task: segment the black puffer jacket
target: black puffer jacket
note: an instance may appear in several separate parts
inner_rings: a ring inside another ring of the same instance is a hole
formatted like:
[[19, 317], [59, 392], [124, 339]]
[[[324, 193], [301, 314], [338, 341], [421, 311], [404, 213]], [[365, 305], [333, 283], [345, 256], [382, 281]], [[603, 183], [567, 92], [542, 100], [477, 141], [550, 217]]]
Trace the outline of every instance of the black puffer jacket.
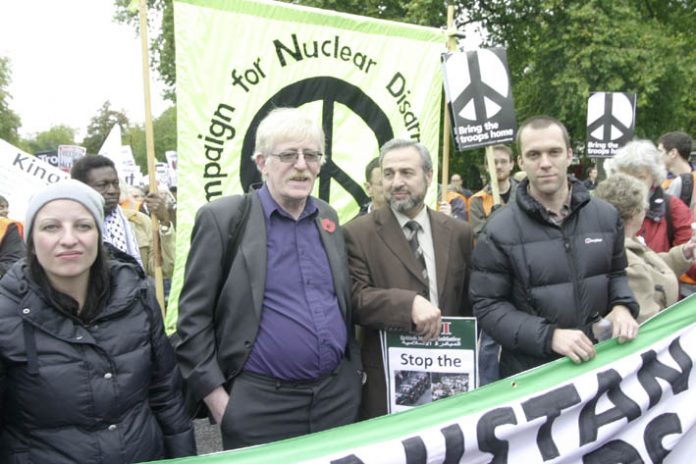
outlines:
[[528, 194], [528, 180], [524, 180], [517, 190], [516, 202], [492, 215], [479, 237], [473, 254], [470, 296], [476, 316], [482, 328], [503, 346], [500, 367], [501, 376], [506, 377], [549, 361], [557, 357], [549, 348], [555, 327], [581, 329], [592, 338], [591, 324], [609, 312], [614, 305], [625, 304], [635, 317], [638, 313], [638, 306], [628, 285], [625, 270], [627, 263], [624, 251], [624, 229], [616, 210], [606, 202], [591, 198], [585, 187], [578, 181], [572, 181], [571, 211], [559, 228], [543, 219], [544, 207]]
[[88, 327], [79, 320], [49, 306], [36, 285], [29, 279], [26, 265], [22, 261], [10, 269], [0, 284], [0, 463], [129, 463], [196, 454], [192, 426], [184, 411], [180, 377], [173, 351], [165, 337], [159, 308], [147, 283], [132, 265], [111, 262], [111, 296], [108, 304]]

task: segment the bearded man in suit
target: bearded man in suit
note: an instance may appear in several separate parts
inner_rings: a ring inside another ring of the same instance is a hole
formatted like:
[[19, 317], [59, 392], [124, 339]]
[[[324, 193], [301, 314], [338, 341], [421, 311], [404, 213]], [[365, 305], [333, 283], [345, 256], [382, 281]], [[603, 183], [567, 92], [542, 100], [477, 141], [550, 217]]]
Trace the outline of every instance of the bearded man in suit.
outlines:
[[429, 340], [439, 337], [441, 316], [472, 316], [467, 297], [469, 264], [473, 243], [473, 233], [469, 224], [425, 207], [424, 200], [433, 177], [432, 161], [426, 146], [410, 140], [394, 139], [383, 146], [380, 152], [383, 188], [388, 207], [379, 209], [367, 215], [356, 218], [344, 227], [351, 275], [354, 319], [364, 330], [362, 356], [366, 377], [361, 408], [361, 418], [370, 418], [387, 414], [386, 388], [379, 335], [380, 330], [418, 333]]

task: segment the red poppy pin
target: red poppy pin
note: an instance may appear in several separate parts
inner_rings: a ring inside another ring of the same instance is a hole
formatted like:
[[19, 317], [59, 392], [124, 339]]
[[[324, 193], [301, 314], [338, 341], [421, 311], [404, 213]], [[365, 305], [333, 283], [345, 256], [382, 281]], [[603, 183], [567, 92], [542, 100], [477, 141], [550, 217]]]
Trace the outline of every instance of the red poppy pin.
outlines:
[[327, 218], [323, 218], [321, 222], [322, 228], [328, 233], [332, 233], [334, 232], [336, 228], [336, 224], [331, 220]]

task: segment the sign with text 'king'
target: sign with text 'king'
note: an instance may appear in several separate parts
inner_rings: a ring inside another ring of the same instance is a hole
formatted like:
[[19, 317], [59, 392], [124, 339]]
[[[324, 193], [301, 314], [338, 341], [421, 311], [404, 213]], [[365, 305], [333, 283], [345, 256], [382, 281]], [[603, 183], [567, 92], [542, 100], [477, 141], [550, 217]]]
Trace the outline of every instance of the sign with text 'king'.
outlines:
[[594, 92], [588, 100], [587, 123], [587, 156], [595, 158], [608, 158], [614, 156], [617, 150], [633, 138], [635, 125], [636, 94], [615, 92]]
[[10, 207], [9, 217], [13, 219], [23, 221], [30, 197], [37, 191], [50, 184], [58, 182], [69, 177], [68, 174], [37, 157], [29, 154], [5, 141], [0, 138], [0, 194], [8, 200]]
[[465, 52], [444, 53], [442, 57], [445, 91], [453, 129], [453, 136], [459, 151], [490, 145], [509, 142], [514, 139], [516, 124], [511, 82], [507, 64], [506, 52], [504, 48], [494, 48]]

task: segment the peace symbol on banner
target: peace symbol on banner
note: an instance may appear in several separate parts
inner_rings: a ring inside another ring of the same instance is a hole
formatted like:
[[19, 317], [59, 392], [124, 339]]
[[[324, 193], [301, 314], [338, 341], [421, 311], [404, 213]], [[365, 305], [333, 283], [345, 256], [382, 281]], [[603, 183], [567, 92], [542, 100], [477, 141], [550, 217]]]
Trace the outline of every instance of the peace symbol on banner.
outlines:
[[632, 137], [634, 129], [634, 104], [628, 94], [613, 92], [597, 92], [592, 95], [588, 101], [588, 118], [587, 133], [591, 139], [602, 141], [626, 141]]
[[[510, 105], [510, 85], [505, 65], [495, 53], [485, 49], [474, 52], [466, 53], [466, 67], [460, 65], [462, 80], [462, 85], [466, 87], [455, 98], [452, 104], [453, 108], [461, 108], [457, 115], [467, 120], [481, 122], [492, 118], [504, 108]], [[458, 55], [455, 59], [459, 59], [464, 55]]]
[[361, 186], [340, 168], [333, 158], [332, 142], [334, 130], [334, 107], [336, 103], [343, 104], [363, 120], [372, 131], [380, 146], [393, 138], [393, 131], [386, 115], [378, 105], [358, 87], [333, 77], [315, 77], [302, 80], [285, 87], [270, 98], [258, 111], [252, 120], [244, 138], [240, 163], [240, 178], [244, 191], [248, 191], [250, 186], [261, 181], [261, 176], [251, 158], [254, 148], [256, 131], [260, 121], [275, 107], [299, 107], [309, 102], [322, 101], [322, 126], [325, 133], [326, 146], [325, 151], [326, 162], [322, 167], [319, 177], [319, 198], [329, 203], [332, 178], [354, 198], [358, 205], [364, 204], [369, 199]]

